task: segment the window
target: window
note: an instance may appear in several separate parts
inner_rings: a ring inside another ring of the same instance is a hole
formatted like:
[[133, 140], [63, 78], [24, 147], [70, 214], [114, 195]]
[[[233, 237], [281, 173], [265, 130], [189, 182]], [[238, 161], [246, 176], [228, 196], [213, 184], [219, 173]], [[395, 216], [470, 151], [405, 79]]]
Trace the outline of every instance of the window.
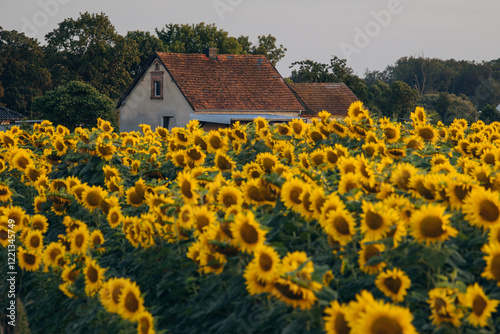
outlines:
[[164, 90], [163, 80], [164, 72], [162, 71], [158, 71], [159, 67], [159, 63], [158, 62], [154, 65], [155, 71], [150, 71], [151, 77], [151, 99], [154, 100], [163, 100], [163, 88]]
[[161, 81], [154, 81], [154, 96], [156, 97], [160, 97], [162, 96], [161, 85]]
[[164, 116], [163, 119], [163, 123], [162, 127], [166, 129], [169, 129], [171, 118], [172, 120], [173, 116]]

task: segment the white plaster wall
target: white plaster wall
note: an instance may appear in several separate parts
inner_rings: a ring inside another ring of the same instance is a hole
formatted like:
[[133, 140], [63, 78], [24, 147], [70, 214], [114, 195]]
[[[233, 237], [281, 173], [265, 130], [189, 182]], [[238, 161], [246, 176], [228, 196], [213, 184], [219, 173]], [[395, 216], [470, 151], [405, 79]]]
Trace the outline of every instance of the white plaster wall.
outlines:
[[163, 125], [163, 116], [173, 116], [170, 121], [169, 128], [185, 126], [189, 121], [189, 115], [193, 110], [177, 86], [163, 66], [161, 64], [160, 69], [164, 71], [163, 78], [163, 100], [157, 100], [151, 99], [151, 71], [154, 71], [154, 61], [149, 69], [145, 73], [123, 102], [119, 109], [120, 115], [120, 131], [124, 132], [140, 130], [139, 124], [146, 124], [150, 125], [153, 131], [158, 127]]

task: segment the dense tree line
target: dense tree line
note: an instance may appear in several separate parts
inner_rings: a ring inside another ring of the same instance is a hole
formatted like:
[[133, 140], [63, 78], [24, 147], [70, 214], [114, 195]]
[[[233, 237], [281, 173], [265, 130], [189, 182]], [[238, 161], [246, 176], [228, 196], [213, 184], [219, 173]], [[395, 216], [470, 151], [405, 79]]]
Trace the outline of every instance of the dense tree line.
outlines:
[[345, 82], [351, 89], [372, 111], [377, 113], [381, 116], [400, 119], [408, 117], [410, 112], [417, 104], [426, 107], [433, 116], [432, 121], [436, 123], [440, 121], [448, 125], [457, 117], [473, 121], [480, 119], [486, 122], [500, 121], [500, 114], [495, 108], [500, 102], [500, 59], [478, 63], [473, 61], [442, 60], [436, 58], [414, 57], [401, 57], [395, 64], [387, 66], [384, 71], [367, 71], [362, 80], [354, 74], [352, 70], [346, 66], [345, 61], [333, 56], [329, 65], [309, 60], [292, 63], [293, 70], [290, 79], [294, 82], [325, 82], [338, 81]]
[[[45, 36], [45, 45], [16, 31], [7, 31], [0, 27], [0, 103], [29, 117], [49, 117], [34, 107], [36, 98], [59, 87], [78, 81], [95, 88], [96, 92], [116, 101], [141, 71], [155, 51], [190, 53], [200, 53], [208, 46], [218, 47], [219, 53], [236, 54], [264, 54], [274, 65], [285, 56], [286, 48], [278, 43], [273, 35], [260, 35], [255, 46], [248, 36], [235, 37], [211, 24], [167, 24], [153, 33], [144, 31], [130, 31], [124, 36], [120, 35], [105, 14], [82, 13], [77, 19], [66, 19]], [[376, 114], [395, 119], [405, 119], [418, 103], [428, 108], [434, 122], [450, 123], [455, 117], [464, 117], [470, 120], [481, 119], [487, 122], [500, 120], [500, 114], [494, 107], [500, 103], [500, 59], [482, 62], [450, 60], [412, 56], [401, 58], [382, 71], [367, 71], [363, 78], [355, 75], [344, 59], [333, 56], [328, 64], [308, 60], [292, 62], [292, 74], [287, 80], [293, 82], [343, 82]]]

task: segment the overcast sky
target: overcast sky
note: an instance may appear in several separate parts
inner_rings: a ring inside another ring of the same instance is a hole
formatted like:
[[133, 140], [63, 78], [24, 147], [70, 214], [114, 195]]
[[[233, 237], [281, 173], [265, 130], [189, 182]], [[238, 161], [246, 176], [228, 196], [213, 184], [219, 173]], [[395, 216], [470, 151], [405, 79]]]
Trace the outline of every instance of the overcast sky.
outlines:
[[327, 64], [333, 55], [347, 59], [347, 65], [353, 68], [358, 75], [363, 76], [365, 70], [382, 70], [403, 56], [420, 55], [444, 59], [471, 60], [480, 61], [500, 58], [500, 0], [308, 0], [119, 0], [0, 0], [0, 24], [4, 29], [22, 31], [43, 43], [45, 34], [56, 28], [60, 22], [69, 17], [77, 18], [80, 12], [105, 13], [121, 35], [125, 35], [130, 30], [153, 31], [169, 23], [215, 23], [217, 27], [225, 30], [232, 36], [247, 35], [255, 44], [258, 36], [270, 34], [276, 37], [278, 42], [287, 48], [286, 56], [278, 63], [277, 68], [283, 76], [288, 76], [291, 71], [289, 67], [292, 62], [309, 59]]

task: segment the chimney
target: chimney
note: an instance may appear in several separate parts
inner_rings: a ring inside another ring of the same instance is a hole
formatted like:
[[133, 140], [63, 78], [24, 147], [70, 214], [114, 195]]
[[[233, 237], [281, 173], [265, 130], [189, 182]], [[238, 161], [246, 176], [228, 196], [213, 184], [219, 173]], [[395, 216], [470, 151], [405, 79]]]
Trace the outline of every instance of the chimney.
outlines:
[[211, 60], [217, 60], [217, 48], [215, 47], [208, 47], [208, 58]]

